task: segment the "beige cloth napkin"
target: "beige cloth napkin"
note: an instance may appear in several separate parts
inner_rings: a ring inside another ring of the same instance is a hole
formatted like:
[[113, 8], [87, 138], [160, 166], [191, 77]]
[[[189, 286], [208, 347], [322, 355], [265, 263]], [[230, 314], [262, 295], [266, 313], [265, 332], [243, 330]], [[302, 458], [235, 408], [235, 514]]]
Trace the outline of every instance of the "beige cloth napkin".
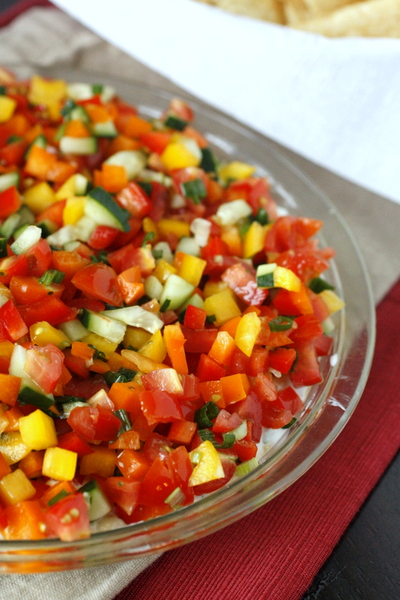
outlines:
[[[42, 8], [33, 8], [20, 16], [7, 27], [0, 31], [0, 64], [10, 66], [26, 65], [71, 67], [100, 72], [110, 75], [140, 79], [144, 78], [143, 67], [135, 61], [99, 38], [65, 14], [57, 10]], [[155, 560], [157, 556], [141, 558], [118, 564], [60, 573], [25, 575], [0, 575], [0, 597], [9, 600], [112, 600], [130, 581]], [[154, 80], [148, 79], [149, 83], [160, 85], [161, 79], [155, 74]], [[166, 81], [164, 87], [174, 87]]]

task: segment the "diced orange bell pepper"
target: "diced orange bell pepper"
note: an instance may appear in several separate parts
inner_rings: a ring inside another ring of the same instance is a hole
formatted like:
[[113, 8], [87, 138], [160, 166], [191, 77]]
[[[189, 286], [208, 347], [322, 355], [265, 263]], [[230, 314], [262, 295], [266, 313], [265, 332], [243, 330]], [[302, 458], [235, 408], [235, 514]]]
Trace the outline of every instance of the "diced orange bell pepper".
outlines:
[[81, 475], [99, 475], [103, 477], [111, 477], [114, 473], [116, 461], [116, 454], [115, 450], [102, 446], [92, 446], [93, 452], [82, 457], [80, 461], [80, 471]]
[[81, 120], [72, 120], [67, 122], [65, 130], [64, 135], [70, 137], [81, 138], [90, 137], [91, 133], [86, 126]]
[[129, 305], [133, 304], [144, 295], [144, 287], [142, 280], [140, 269], [137, 265], [129, 268], [120, 273], [117, 277], [117, 281], [124, 303]]
[[185, 339], [179, 324], [172, 324], [164, 327], [164, 340], [167, 352], [173, 367], [179, 374], [188, 374], [188, 368], [184, 346], [186, 340]]
[[5, 510], [8, 525], [4, 532], [4, 537], [8, 540], [35, 540], [42, 539], [46, 537], [45, 531], [44, 514], [42, 507], [39, 501], [35, 500], [26, 500], [18, 503], [12, 506], [8, 506]]
[[137, 431], [130, 430], [125, 432], [124, 432], [119, 436], [115, 442], [109, 444], [109, 448], [120, 450], [129, 449], [135, 450], [139, 450], [141, 445], [140, 441], [140, 437]]
[[94, 176], [94, 182], [95, 186], [100, 186], [111, 193], [116, 193], [120, 191], [128, 185], [128, 179], [126, 169], [122, 166], [103, 163], [101, 171], [95, 169]]
[[0, 373], [0, 402], [13, 406], [16, 404], [21, 384], [21, 378], [12, 375]]
[[127, 121], [124, 126], [123, 131], [127, 136], [134, 137], [138, 137], [142, 134], [150, 132], [152, 129], [152, 125], [147, 120], [143, 119], [136, 115], [132, 115]]
[[32, 451], [19, 462], [19, 468], [24, 472], [28, 479], [33, 479], [42, 476], [42, 471], [44, 455], [44, 451]]
[[41, 496], [41, 502], [45, 505], [51, 504], [53, 499], [55, 500], [59, 495], [59, 499], [67, 495], [72, 494], [77, 490], [71, 481], [61, 481], [57, 483], [48, 488], [48, 490]]
[[249, 381], [246, 375], [242, 373], [236, 373], [238, 374], [229, 375], [221, 378], [221, 384], [222, 394], [227, 405], [237, 402], [244, 399], [247, 395], [249, 391], [250, 387]]
[[226, 331], [219, 331], [215, 340], [208, 354], [212, 358], [222, 365], [228, 364], [231, 357], [235, 348], [235, 341], [230, 334]]
[[150, 467], [149, 462], [143, 454], [130, 449], [125, 449], [118, 457], [116, 463], [122, 474], [126, 477], [136, 480], [141, 480]]
[[30, 175], [39, 179], [44, 180], [48, 179], [48, 173], [57, 161], [57, 156], [40, 147], [37, 145], [33, 145], [30, 150], [28, 156], [25, 167], [25, 171]]
[[140, 385], [133, 382], [114, 382], [111, 387], [108, 394], [116, 409], [124, 409], [130, 413], [134, 414], [135, 416], [140, 414], [141, 410], [140, 399], [140, 392], [144, 390]]

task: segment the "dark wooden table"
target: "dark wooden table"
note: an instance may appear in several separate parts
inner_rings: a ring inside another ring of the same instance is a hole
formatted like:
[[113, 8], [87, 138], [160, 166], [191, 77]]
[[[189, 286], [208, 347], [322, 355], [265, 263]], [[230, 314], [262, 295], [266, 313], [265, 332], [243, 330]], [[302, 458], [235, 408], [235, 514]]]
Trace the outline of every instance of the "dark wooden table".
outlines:
[[[399, 600], [400, 594], [400, 455], [398, 455], [384, 474], [328, 560], [318, 574], [303, 600]], [[15, 5], [19, 0], [0, 0], [0, 13]], [[395, 422], [394, 427], [400, 426]]]

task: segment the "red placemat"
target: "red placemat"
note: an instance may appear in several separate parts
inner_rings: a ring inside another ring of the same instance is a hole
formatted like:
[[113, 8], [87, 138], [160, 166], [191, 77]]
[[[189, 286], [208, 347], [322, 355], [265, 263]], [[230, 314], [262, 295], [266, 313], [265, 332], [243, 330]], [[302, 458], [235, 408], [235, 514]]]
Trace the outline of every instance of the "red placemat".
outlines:
[[298, 481], [278, 497], [241, 521], [203, 539], [167, 553], [142, 573], [117, 596], [115, 600], [152, 600], [157, 597], [166, 600], [296, 600], [302, 597], [368, 495], [400, 447], [400, 428], [392, 426], [400, 420], [400, 403], [397, 398], [400, 379], [400, 280], [377, 308], [377, 341], [374, 361], [367, 386], [356, 410], [345, 429], [324, 456]]

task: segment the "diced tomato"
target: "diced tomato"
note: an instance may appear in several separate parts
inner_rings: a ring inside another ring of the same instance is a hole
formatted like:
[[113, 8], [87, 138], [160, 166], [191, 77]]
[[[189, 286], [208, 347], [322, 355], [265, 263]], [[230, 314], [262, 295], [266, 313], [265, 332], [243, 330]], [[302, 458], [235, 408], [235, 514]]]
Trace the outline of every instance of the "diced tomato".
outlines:
[[245, 419], [252, 422], [252, 439], [256, 442], [260, 442], [262, 431], [262, 409], [259, 397], [252, 391], [251, 391], [244, 400], [232, 405], [235, 411], [241, 419]]
[[50, 247], [48, 243], [45, 239], [40, 239], [35, 245], [28, 249], [25, 253], [28, 263], [29, 274], [35, 277], [41, 277], [50, 267], [52, 263], [52, 252]]
[[21, 205], [21, 198], [19, 192], [15, 186], [11, 186], [11, 187], [1, 192], [0, 193], [0, 219], [4, 219], [19, 209]]
[[47, 394], [54, 392], [57, 384], [62, 374], [62, 370], [64, 359], [64, 355], [62, 351], [57, 348], [54, 344], [49, 343], [42, 347], [36, 346], [30, 347], [27, 351], [27, 357], [24, 369], [29, 377]]
[[218, 334], [218, 329], [214, 328], [195, 330], [182, 326], [181, 327], [182, 332], [186, 341], [184, 346], [186, 353], [208, 353], [210, 350]]
[[27, 258], [25, 254], [15, 255], [9, 256], [3, 259], [0, 263], [0, 283], [4, 285], [8, 284], [13, 276], [23, 276], [28, 274], [29, 268]]
[[72, 320], [76, 317], [77, 311], [72, 308], [70, 308], [61, 300], [55, 296], [49, 296], [46, 300], [46, 302], [36, 302], [32, 304], [24, 306], [19, 306], [18, 310], [23, 320], [26, 324], [29, 327], [37, 322], [46, 321], [54, 326], [64, 322]]
[[104, 483], [104, 489], [109, 500], [119, 506], [127, 515], [131, 515], [138, 503], [139, 493], [140, 487], [141, 485], [139, 481], [133, 481], [125, 477], [108, 477]]
[[296, 351], [292, 348], [287, 348], [279, 347], [269, 353], [268, 359], [268, 363], [269, 367], [283, 374], [285, 374], [289, 372], [296, 358]]
[[262, 422], [265, 427], [274, 428], [281, 428], [290, 423], [293, 417], [302, 407], [302, 402], [300, 398], [293, 388], [289, 386], [280, 391], [275, 401], [262, 402]]
[[145, 416], [149, 425], [156, 423], [168, 423], [172, 421], [179, 420], [183, 418], [179, 403], [172, 395], [160, 390], [148, 390], [140, 394], [140, 400], [143, 413]]
[[12, 300], [9, 300], [0, 307], [0, 323], [7, 333], [11, 341], [16, 341], [28, 333], [28, 329], [26, 321], [21, 316]]
[[156, 458], [147, 472], [141, 484], [139, 496], [139, 503], [148, 506], [160, 505], [165, 502], [166, 498], [173, 492], [176, 487], [172, 471], [168, 466], [168, 463], [160, 458]]
[[265, 300], [268, 295], [268, 290], [259, 288], [257, 285], [255, 274], [251, 270], [240, 263], [236, 263], [230, 267], [221, 275], [221, 279], [226, 282], [229, 286], [242, 301], [251, 306], [260, 306]]
[[123, 302], [117, 283], [117, 276], [113, 268], [103, 263], [96, 263], [84, 267], [75, 274], [72, 279], [73, 284], [86, 295], [103, 301], [114, 306], [122, 306]]
[[141, 186], [134, 182], [131, 182], [117, 194], [116, 199], [119, 205], [129, 211], [132, 216], [142, 218], [149, 214], [151, 210], [151, 203], [149, 198]]
[[102, 225], [98, 225], [90, 237], [88, 241], [88, 245], [92, 248], [97, 250], [101, 250], [106, 248], [113, 243], [119, 234], [119, 230], [108, 226]]
[[63, 541], [69, 542], [90, 537], [90, 526], [87, 506], [83, 494], [76, 493], [67, 496], [56, 502], [50, 507], [46, 511], [44, 519], [50, 533], [57, 536]]
[[230, 414], [226, 409], [221, 409], [216, 418], [213, 425], [212, 429], [214, 433], [225, 433], [231, 431], [242, 424], [242, 420], [236, 412]]
[[305, 385], [307, 386], [321, 383], [322, 377], [320, 370], [315, 347], [311, 339], [295, 343], [295, 349], [297, 354], [297, 358], [292, 370], [291, 375], [292, 383], [296, 386], [301, 386]]
[[90, 442], [97, 441], [113, 441], [117, 436], [121, 423], [119, 419], [109, 410], [100, 406], [88, 406], [86, 407], [77, 407], [72, 410], [67, 420], [71, 427], [75, 431], [85, 439]]
[[185, 496], [185, 500], [184, 505], [189, 504], [193, 502], [194, 496], [193, 488], [189, 486], [189, 479], [193, 469], [187, 449], [182, 446], [175, 449], [168, 455], [167, 460], [175, 482], [175, 486], [180, 488]]
[[79, 457], [92, 453], [93, 451], [89, 444], [77, 433], [75, 431], [71, 431], [58, 436], [58, 446], [67, 450], [77, 453]]
[[13, 276], [10, 281], [9, 286], [15, 301], [17, 305], [21, 304], [25, 305], [43, 301], [45, 299], [50, 296], [60, 297], [65, 289], [62, 284], [52, 284], [49, 286], [42, 285], [37, 278], [30, 276]]
[[139, 134], [139, 138], [143, 145], [147, 147], [150, 151], [161, 155], [171, 140], [172, 134], [168, 132], [155, 131]]

